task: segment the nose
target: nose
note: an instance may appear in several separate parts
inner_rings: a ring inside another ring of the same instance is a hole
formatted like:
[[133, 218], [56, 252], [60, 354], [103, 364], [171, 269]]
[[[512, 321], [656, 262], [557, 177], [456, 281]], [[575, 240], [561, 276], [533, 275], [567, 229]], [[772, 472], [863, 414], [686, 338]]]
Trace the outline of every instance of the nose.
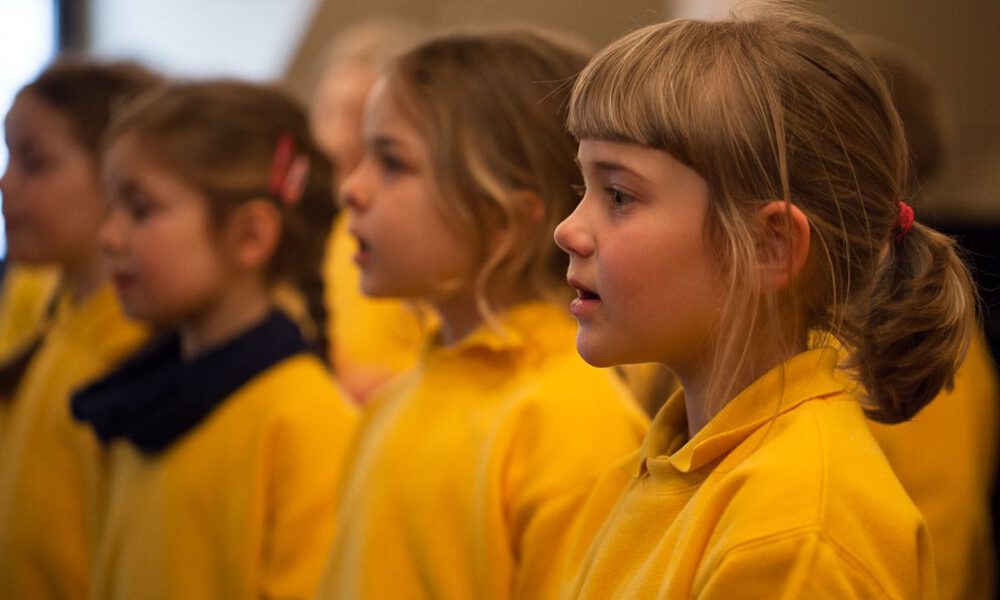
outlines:
[[587, 228], [584, 213], [584, 203], [580, 202], [572, 213], [557, 226], [553, 236], [556, 244], [564, 251], [572, 256], [585, 257], [591, 255], [595, 248], [594, 238]]
[[10, 174], [11, 168], [8, 166], [0, 177], [0, 195], [3, 199], [3, 206], [6, 207], [10, 195], [12, 175]]
[[342, 207], [350, 210], [354, 212], [362, 212], [368, 208], [370, 201], [370, 195], [365, 182], [365, 176], [367, 160], [363, 160], [358, 166], [351, 171], [343, 181], [340, 187], [339, 194], [339, 201]]
[[108, 213], [98, 232], [98, 237], [100, 246], [103, 253], [108, 256], [113, 256], [121, 253], [125, 246], [125, 216], [123, 210], [116, 208], [112, 208]]

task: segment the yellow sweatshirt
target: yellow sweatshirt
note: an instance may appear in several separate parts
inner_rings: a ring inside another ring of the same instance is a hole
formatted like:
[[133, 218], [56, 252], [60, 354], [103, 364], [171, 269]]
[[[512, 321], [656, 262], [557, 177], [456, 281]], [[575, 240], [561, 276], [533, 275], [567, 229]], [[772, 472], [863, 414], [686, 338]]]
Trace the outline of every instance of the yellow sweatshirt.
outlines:
[[364, 402], [370, 393], [396, 375], [413, 367], [416, 363], [426, 335], [414, 312], [399, 300], [367, 298], [360, 291], [360, 271], [352, 260], [357, 248], [357, 242], [348, 232], [346, 216], [341, 215], [335, 223], [330, 238], [324, 269], [327, 306], [330, 314], [329, 321], [332, 359], [338, 378], [355, 399]]
[[338, 511], [338, 530], [318, 598], [462, 599], [545, 598], [555, 596], [571, 524], [596, 476], [638, 446], [647, 421], [613, 371], [591, 368], [575, 353], [575, 325], [563, 308], [528, 303], [501, 316], [503, 334], [485, 324], [453, 347], [430, 346], [416, 370], [383, 390], [364, 416], [342, 488]]
[[956, 377], [954, 389], [941, 394], [909, 422], [896, 425], [869, 424], [901, 482], [926, 520], [934, 548], [941, 598], [948, 600], [990, 599], [994, 597], [995, 575], [990, 501], [997, 463], [998, 421], [998, 386], [996, 369], [981, 334], [974, 342]]
[[[299, 334], [293, 322], [276, 315], [194, 365], [179, 360], [179, 342], [154, 343], [114, 374], [73, 398], [74, 413], [89, 420], [103, 439], [110, 440], [108, 508], [95, 561], [91, 598], [102, 600], [163, 599], [233, 600], [265, 598], [304, 599], [314, 595], [333, 532], [336, 489], [346, 448], [356, 423], [355, 409], [338, 390], [318, 357], [295, 350], [305, 342], [288, 339], [287, 329]], [[178, 406], [207, 407], [192, 423]], [[292, 349], [271, 352], [270, 344]], [[108, 397], [118, 404], [109, 410]]]
[[562, 598], [654, 598], [745, 599], [762, 598], [888, 598], [912, 600], [937, 597], [929, 537], [918, 512], [901, 487], [869, 431], [859, 402], [836, 376], [837, 350], [825, 347], [799, 355], [770, 372], [735, 397], [707, 425], [688, 441], [683, 390], [675, 394], [657, 415], [638, 455], [606, 476], [595, 488], [579, 521]]
[[122, 316], [111, 286], [105, 285], [78, 306], [62, 297], [44, 341], [32, 359], [6, 413], [0, 431], [0, 598], [43, 600], [52, 599], [78, 599], [86, 596], [88, 585], [87, 573], [99, 518], [103, 485], [102, 452], [90, 429], [74, 422], [68, 409], [71, 392], [103, 374], [146, 339], [144, 330]]

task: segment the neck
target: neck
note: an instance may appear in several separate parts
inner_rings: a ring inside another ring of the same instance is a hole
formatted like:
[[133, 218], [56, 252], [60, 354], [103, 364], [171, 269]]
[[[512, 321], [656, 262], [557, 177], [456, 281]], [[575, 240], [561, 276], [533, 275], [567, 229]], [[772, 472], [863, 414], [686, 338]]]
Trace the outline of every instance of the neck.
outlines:
[[474, 293], [462, 293], [433, 303], [434, 308], [440, 318], [440, 334], [439, 340], [442, 346], [452, 346], [466, 337], [477, 327], [482, 323], [483, 319], [477, 307]]
[[270, 293], [266, 285], [256, 281], [248, 281], [227, 287], [227, 293], [215, 303], [197, 315], [188, 319], [178, 328], [181, 344], [181, 354], [186, 359], [192, 359], [220, 345], [252, 327], [264, 319], [270, 312], [272, 305]]
[[79, 303], [93, 295], [106, 280], [108, 275], [101, 254], [97, 252], [83, 256], [71, 263], [61, 265], [61, 275], [65, 288], [70, 295], [74, 303]]
[[[463, 339], [482, 323], [484, 319], [478, 308], [474, 289], [470, 288], [431, 303], [441, 319], [440, 342], [443, 346], [451, 346]], [[488, 301], [494, 313], [501, 313], [517, 305], [532, 300], [521, 293], [517, 292], [522, 286], [514, 286], [515, 292], [498, 292], [495, 287], [487, 293]]]
[[[719, 373], [725, 373], [725, 381], [731, 385], [727, 390], [720, 390], [713, 386], [713, 372], [710, 353], [705, 353], [710, 359], [684, 368], [674, 369], [684, 390], [689, 439], [694, 436], [702, 429], [737, 395], [770, 370], [807, 349], [807, 345], [804, 341], [788, 344], [779, 344], [769, 350], [760, 349], [751, 356], [747, 356], [742, 365], [731, 364], [719, 366]], [[724, 401], [719, 399], [720, 392], [724, 397]]]

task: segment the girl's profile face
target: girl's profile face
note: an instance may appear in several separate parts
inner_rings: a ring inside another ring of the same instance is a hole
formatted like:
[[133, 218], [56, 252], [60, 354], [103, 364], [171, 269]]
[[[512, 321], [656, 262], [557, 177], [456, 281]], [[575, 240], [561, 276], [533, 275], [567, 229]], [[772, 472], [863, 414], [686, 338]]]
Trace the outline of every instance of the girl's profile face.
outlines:
[[55, 263], [67, 267], [97, 252], [97, 233], [104, 216], [105, 205], [95, 159], [77, 140], [71, 120], [54, 106], [29, 90], [18, 95], [4, 122], [6, 143], [9, 150], [9, 163], [0, 183], [9, 256], [11, 260], [26, 263]]
[[397, 109], [384, 80], [380, 80], [375, 86], [366, 108], [364, 124], [364, 156], [359, 166], [345, 181], [341, 191], [349, 213], [350, 232], [357, 238], [359, 246], [355, 259], [361, 270], [361, 288], [364, 293], [373, 296], [386, 296], [441, 301], [467, 288], [474, 266], [469, 247], [446, 223], [440, 211], [429, 151], [427, 143]]
[[236, 270], [233, 261], [228, 259], [219, 232], [211, 222], [207, 198], [196, 188], [160, 166], [143, 146], [127, 132], [112, 144], [105, 157], [105, 170], [111, 210], [101, 232], [102, 246], [109, 261], [113, 282], [126, 314], [137, 319], [164, 326], [178, 326], [208, 312], [222, 297]]
[[555, 241], [570, 257], [568, 279], [579, 295], [571, 304], [571, 311], [579, 322], [577, 344], [580, 353], [589, 363], [600, 366], [640, 362], [662, 362], [679, 372], [697, 367], [696, 363], [703, 360], [714, 331], [721, 285], [705, 239], [705, 221], [709, 204], [709, 186], [698, 174], [663, 151], [635, 144], [585, 139], [580, 142], [578, 156], [587, 190], [576, 210], [556, 228]]

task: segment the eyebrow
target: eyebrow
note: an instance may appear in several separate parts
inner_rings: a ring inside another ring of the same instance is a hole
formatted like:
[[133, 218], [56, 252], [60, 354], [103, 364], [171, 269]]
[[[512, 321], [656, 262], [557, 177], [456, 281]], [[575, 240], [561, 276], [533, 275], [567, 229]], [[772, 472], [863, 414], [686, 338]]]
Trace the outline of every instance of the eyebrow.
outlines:
[[[627, 174], [643, 181], [648, 181], [647, 178], [638, 172], [618, 162], [611, 160], [598, 160], [591, 163], [592, 167], [599, 171], [606, 172], [619, 172]], [[582, 171], [583, 167], [578, 158], [574, 158], [577, 165]]]
[[395, 147], [399, 147], [401, 143], [399, 140], [390, 136], [382, 135], [376, 135], [368, 141], [368, 145], [373, 149], [378, 150], [391, 149]]

